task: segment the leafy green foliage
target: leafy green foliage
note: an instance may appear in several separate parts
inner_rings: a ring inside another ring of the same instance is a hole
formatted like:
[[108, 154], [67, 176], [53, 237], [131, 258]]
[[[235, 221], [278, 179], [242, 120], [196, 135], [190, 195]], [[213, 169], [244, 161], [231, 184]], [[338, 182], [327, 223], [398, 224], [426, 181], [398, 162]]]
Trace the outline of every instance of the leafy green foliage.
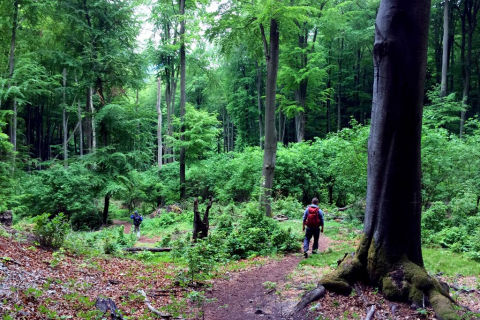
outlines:
[[35, 216], [42, 212], [58, 213], [62, 212], [72, 220], [72, 224], [74, 228], [79, 228], [85, 225], [92, 228], [98, 226], [99, 219], [95, 201], [100, 185], [100, 181], [97, 176], [82, 163], [77, 163], [65, 168], [59, 165], [54, 165], [48, 170], [39, 171], [25, 177], [23, 189], [28, 191], [24, 199], [25, 211], [19, 213], [23, 216]]
[[93, 232], [88, 232], [84, 231], [80, 232], [72, 232], [68, 234], [63, 244], [63, 248], [72, 253], [76, 254], [80, 254], [88, 256], [94, 256], [102, 254], [115, 254], [122, 248], [132, 246], [137, 240], [134, 233], [126, 234], [125, 235], [123, 226], [112, 228], [105, 228], [99, 231]]
[[57, 214], [54, 218], [50, 218], [50, 214], [46, 213], [38, 216], [33, 220], [35, 224], [33, 232], [37, 239], [39, 243], [43, 246], [54, 248], [59, 248], [63, 243], [68, 232], [70, 228], [68, 223], [62, 213]]
[[234, 258], [245, 258], [254, 255], [263, 255], [276, 252], [289, 252], [297, 249], [298, 245], [297, 240], [290, 230], [284, 230], [279, 227], [278, 223], [270, 218], [265, 217], [256, 205], [252, 203], [247, 205], [245, 209], [245, 217], [239, 221], [231, 233], [226, 234], [226, 249], [229, 255]]
[[[219, 122], [216, 115], [203, 110], [197, 110], [190, 104], [186, 106], [185, 122], [184, 126], [186, 130], [183, 132], [184, 140], [182, 140], [180, 132], [174, 134], [170, 141], [174, 148], [179, 150], [180, 148], [184, 147], [186, 151], [187, 162], [191, 162], [196, 160], [203, 159], [216, 150], [217, 146], [217, 139]], [[181, 124], [179, 118], [176, 118], [174, 123], [179, 129]]]
[[0, 111], [0, 213], [8, 208], [8, 202], [10, 202], [10, 198], [12, 190], [11, 184], [14, 182], [11, 178], [11, 170], [9, 164], [10, 158], [12, 153], [13, 147], [8, 140], [8, 136], [1, 131], [5, 125], [4, 121], [2, 116], [6, 113]]

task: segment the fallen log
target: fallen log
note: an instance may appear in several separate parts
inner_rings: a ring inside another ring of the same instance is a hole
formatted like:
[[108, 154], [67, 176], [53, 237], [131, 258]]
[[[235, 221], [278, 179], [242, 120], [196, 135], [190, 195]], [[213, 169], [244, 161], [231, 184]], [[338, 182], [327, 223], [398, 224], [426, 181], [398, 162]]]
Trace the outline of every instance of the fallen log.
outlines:
[[172, 250], [171, 248], [158, 248], [140, 247], [132, 247], [130, 248], [125, 248], [122, 250], [129, 252], [149, 251], [152, 252], [168, 252]]

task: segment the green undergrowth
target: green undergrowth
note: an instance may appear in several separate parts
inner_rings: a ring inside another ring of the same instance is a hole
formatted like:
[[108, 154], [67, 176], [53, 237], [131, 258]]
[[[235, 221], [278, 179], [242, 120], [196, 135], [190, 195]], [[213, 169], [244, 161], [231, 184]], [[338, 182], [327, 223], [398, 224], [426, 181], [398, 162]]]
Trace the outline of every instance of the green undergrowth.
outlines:
[[467, 276], [476, 276], [480, 275], [480, 263], [468, 258], [465, 254], [455, 253], [445, 249], [437, 248], [428, 248], [424, 247], [422, 250], [424, 260], [424, 264], [427, 270], [432, 273], [437, 273], [441, 272], [448, 276], [454, 276], [458, 275]]

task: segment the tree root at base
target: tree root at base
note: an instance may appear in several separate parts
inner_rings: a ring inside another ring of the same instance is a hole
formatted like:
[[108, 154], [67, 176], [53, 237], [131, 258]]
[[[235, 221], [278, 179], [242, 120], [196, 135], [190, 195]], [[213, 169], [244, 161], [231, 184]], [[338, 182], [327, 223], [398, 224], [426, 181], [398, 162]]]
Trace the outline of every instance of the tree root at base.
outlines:
[[385, 297], [391, 301], [408, 302], [421, 307], [431, 304], [439, 320], [453, 320], [462, 318], [458, 312], [458, 307], [453, 299], [449, 296], [448, 286], [429, 276], [424, 268], [405, 258], [393, 264], [388, 262], [381, 250], [372, 250], [373, 242], [368, 241], [364, 238], [361, 243], [356, 254], [348, 254], [339, 264], [338, 268], [331, 273], [324, 276], [319, 283], [329, 290], [340, 294], [347, 295], [352, 291], [352, 285], [358, 280], [378, 286]]

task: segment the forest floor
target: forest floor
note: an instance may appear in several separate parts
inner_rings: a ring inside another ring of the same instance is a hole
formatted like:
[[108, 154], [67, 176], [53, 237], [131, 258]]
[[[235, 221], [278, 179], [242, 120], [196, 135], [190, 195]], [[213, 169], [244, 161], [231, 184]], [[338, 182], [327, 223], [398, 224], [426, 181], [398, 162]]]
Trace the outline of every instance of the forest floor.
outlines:
[[[280, 319], [303, 320], [326, 319], [364, 319], [371, 308], [375, 305], [375, 316], [371, 319], [436, 319], [431, 308], [412, 307], [406, 304], [387, 301], [378, 293], [378, 289], [358, 284], [350, 296], [343, 296], [328, 292], [324, 297], [310, 306], [299, 312], [295, 313], [293, 311], [301, 296], [316, 286], [316, 282], [325, 273], [330, 272], [331, 268], [327, 266], [323, 267], [311, 266], [301, 262], [305, 262], [312, 258], [321, 257], [335, 241], [321, 235], [319, 243], [319, 253], [305, 259], [301, 253], [292, 254], [269, 260], [261, 264], [239, 272], [226, 273], [224, 279], [214, 280], [211, 289], [207, 290], [207, 297], [212, 301], [203, 307], [204, 319], [211, 320], [221, 320], [225, 319], [238, 320]], [[480, 298], [480, 290], [476, 298]]]
[[[298, 313], [291, 313], [303, 294], [314, 288], [319, 278], [334, 268], [339, 254], [355, 246], [356, 237], [349, 239], [335, 235], [351, 232], [341, 227], [336, 229], [332, 227], [330, 233], [320, 238], [320, 252], [305, 259], [301, 252], [270, 257], [258, 257], [227, 264], [201, 287], [194, 290], [203, 291], [207, 300], [196, 306], [186, 298], [192, 288], [181, 287], [174, 281], [179, 269], [176, 265], [168, 262], [146, 263], [130, 257], [115, 257], [109, 256], [89, 257], [74, 255], [60, 251], [55, 252], [39, 247], [28, 234], [9, 229], [10, 236], [0, 236], [0, 319], [96, 319], [100, 313], [95, 307], [95, 300], [100, 296], [111, 298], [127, 319], [154, 319], [138, 290], [144, 290], [154, 307], [173, 314], [180, 313], [186, 318], [211, 320], [236, 319], [283, 319], [302, 320], [325, 319], [364, 319], [370, 307], [375, 306], [375, 319], [435, 319], [433, 311], [428, 308], [411, 307], [405, 304], [386, 301], [377, 289], [358, 284], [350, 296], [341, 296], [329, 292], [321, 299]], [[476, 312], [480, 312], [480, 280], [478, 276], [442, 275], [442, 279], [452, 286], [452, 295], [461, 304]], [[136, 243], [137, 247], [155, 243], [158, 239], [145, 237]], [[115, 222], [125, 226], [125, 232], [129, 232], [131, 225], [127, 222]]]

